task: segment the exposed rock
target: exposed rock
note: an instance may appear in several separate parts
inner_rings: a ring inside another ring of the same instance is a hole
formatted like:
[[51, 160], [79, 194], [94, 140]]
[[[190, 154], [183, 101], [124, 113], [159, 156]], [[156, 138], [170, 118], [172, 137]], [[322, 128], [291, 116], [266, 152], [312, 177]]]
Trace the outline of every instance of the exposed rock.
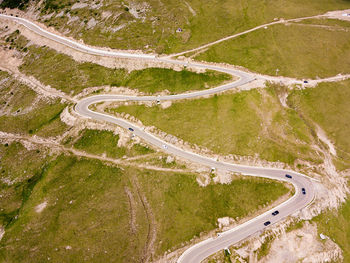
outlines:
[[169, 155], [168, 157], [167, 155], [166, 162], [168, 164], [174, 162], [175, 159], [173, 159], [175, 158]]
[[90, 29], [96, 26], [97, 22], [93, 17], [88, 21], [88, 22], [86, 26], [87, 29]]
[[71, 10], [84, 8], [88, 6], [88, 4], [86, 3], [76, 3], [72, 5]]

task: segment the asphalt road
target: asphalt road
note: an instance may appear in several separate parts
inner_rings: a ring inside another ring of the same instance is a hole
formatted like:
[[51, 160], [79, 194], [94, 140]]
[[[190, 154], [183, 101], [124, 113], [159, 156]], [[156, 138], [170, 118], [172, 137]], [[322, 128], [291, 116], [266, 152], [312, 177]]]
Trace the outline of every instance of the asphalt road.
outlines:
[[[83, 52], [95, 55], [142, 59], [160, 61], [182, 65], [214, 70], [234, 75], [240, 77], [237, 81], [211, 89], [175, 95], [161, 96], [145, 96], [141, 97], [117, 95], [100, 95], [88, 97], [81, 100], [75, 105], [75, 111], [82, 116], [88, 118], [113, 123], [127, 129], [135, 135], [138, 136], [152, 145], [159, 148], [168, 153], [207, 166], [218, 169], [235, 172], [250, 176], [263, 177], [288, 182], [293, 184], [295, 188], [295, 192], [294, 196], [278, 206], [235, 228], [220, 234], [215, 238], [211, 238], [197, 244], [186, 250], [177, 261], [186, 263], [193, 262], [199, 262], [216, 252], [236, 243], [258, 232], [262, 231], [268, 227], [264, 226], [264, 222], [270, 221], [271, 225], [296, 212], [308, 205], [314, 199], [314, 190], [313, 183], [311, 179], [297, 172], [278, 169], [240, 165], [218, 161], [208, 157], [199, 155], [195, 153], [181, 149], [162, 140], [146, 132], [141, 128], [123, 119], [89, 110], [89, 106], [96, 103], [106, 101], [140, 101], [173, 100], [193, 98], [221, 92], [225, 90], [240, 86], [253, 80], [255, 78], [251, 74], [238, 70], [228, 69], [224, 67], [208, 65], [200, 63], [188, 63], [183, 61], [164, 58], [159, 58], [155, 55], [141, 54], [133, 54], [125, 52], [118, 52], [90, 47], [65, 37], [56, 35], [44, 29], [29, 21], [24, 19], [0, 14], [0, 18], [10, 19], [23, 25], [38, 34], [42, 36]], [[276, 210], [280, 211], [278, 215], [274, 216], [271, 213]], [[305, 187], [306, 195], [302, 194], [301, 189]], [[293, 178], [286, 178], [285, 174], [289, 174]]]

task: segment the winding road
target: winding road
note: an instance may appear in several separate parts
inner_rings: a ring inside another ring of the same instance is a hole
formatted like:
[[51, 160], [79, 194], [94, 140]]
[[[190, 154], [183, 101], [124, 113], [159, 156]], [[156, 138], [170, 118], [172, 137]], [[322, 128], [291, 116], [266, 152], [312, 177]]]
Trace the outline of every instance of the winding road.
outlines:
[[[52, 33], [25, 19], [17, 17], [0, 14], [0, 18], [10, 19], [23, 25], [34, 32], [42, 36], [85, 53], [102, 56], [108, 56], [152, 60], [199, 68], [214, 70], [230, 74], [238, 77], [238, 80], [215, 88], [182, 94], [162, 96], [135, 96], [113, 95], [98, 95], [85, 98], [80, 100], [75, 106], [75, 111], [82, 116], [86, 118], [113, 123], [126, 129], [155, 147], [161, 148], [164, 151], [175, 156], [182, 158], [207, 166], [221, 170], [235, 172], [250, 176], [263, 177], [291, 183], [295, 189], [295, 194], [288, 200], [274, 208], [245, 223], [225, 232], [221, 233], [216, 238], [210, 238], [191, 247], [184, 252], [178, 259], [178, 263], [200, 262], [212, 254], [238, 242], [252, 235], [269, 227], [264, 225], [265, 222], [269, 221], [273, 224], [298, 211], [311, 203], [314, 197], [314, 193], [313, 180], [306, 176], [297, 172], [280, 169], [269, 168], [240, 165], [219, 161], [177, 147], [145, 131], [141, 128], [123, 119], [90, 110], [89, 106], [99, 102], [110, 101], [150, 101], [175, 100], [199, 97], [220, 92], [243, 85], [255, 79], [254, 75], [239, 70], [193, 62], [189, 63], [184, 61], [158, 57], [154, 55], [131, 53], [100, 49], [87, 46], [76, 41]], [[280, 211], [278, 215], [273, 216], [272, 212], [276, 210]], [[302, 194], [302, 188], [304, 188], [306, 193]], [[287, 173], [292, 178], [286, 178]]]

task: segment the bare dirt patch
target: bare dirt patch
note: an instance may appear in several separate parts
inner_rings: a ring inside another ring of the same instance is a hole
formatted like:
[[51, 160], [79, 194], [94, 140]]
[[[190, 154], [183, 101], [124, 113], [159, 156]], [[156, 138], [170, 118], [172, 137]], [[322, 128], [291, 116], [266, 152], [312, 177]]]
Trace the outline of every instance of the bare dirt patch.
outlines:
[[328, 18], [337, 19], [341, 20], [350, 21], [350, 9], [346, 9], [348, 10], [343, 10], [327, 12], [326, 15]]
[[302, 228], [288, 233], [284, 232], [272, 243], [270, 253], [261, 262], [277, 263], [282, 262], [297, 262], [300, 260], [303, 262], [323, 262], [342, 261], [342, 252], [339, 246], [331, 240], [329, 239], [322, 243], [317, 231], [317, 226], [306, 222]]
[[47, 205], [47, 201], [44, 201], [44, 202], [40, 204], [35, 207], [35, 211], [38, 213], [40, 213], [45, 209]]
[[136, 206], [134, 198], [132, 194], [132, 193], [128, 187], [125, 187], [124, 190], [127, 196], [128, 196], [130, 211], [130, 225], [131, 231], [132, 233], [136, 233], [137, 228], [136, 221]]

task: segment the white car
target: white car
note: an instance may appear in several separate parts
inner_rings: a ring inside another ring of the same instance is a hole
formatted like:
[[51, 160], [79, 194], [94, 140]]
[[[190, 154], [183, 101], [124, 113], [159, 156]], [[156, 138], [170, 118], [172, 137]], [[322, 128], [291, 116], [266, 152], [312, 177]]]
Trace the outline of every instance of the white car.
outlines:
[[163, 144], [163, 148], [166, 149], [168, 149], [168, 146]]

